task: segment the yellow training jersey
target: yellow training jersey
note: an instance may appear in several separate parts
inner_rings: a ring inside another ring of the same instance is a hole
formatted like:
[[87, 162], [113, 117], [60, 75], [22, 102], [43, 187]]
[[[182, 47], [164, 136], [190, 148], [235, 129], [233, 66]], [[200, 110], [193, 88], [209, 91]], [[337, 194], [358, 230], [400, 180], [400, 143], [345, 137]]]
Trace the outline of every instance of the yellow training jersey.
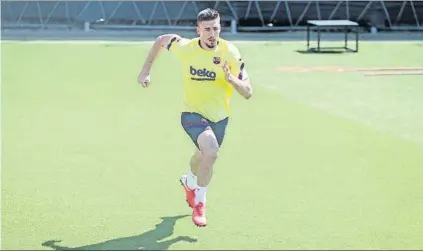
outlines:
[[168, 45], [167, 49], [175, 55], [180, 60], [182, 72], [184, 93], [183, 104], [183, 111], [188, 112], [195, 112], [200, 114], [211, 121], [217, 122], [230, 116], [230, 98], [232, 94], [232, 86], [226, 81], [224, 72], [222, 67], [226, 60], [229, 64], [233, 75], [244, 80], [247, 76], [242, 58], [236, 46], [226, 40], [220, 39], [217, 47], [214, 51], [209, 51], [202, 49], [199, 42], [199, 38], [191, 39], [179, 39], [173, 38]]

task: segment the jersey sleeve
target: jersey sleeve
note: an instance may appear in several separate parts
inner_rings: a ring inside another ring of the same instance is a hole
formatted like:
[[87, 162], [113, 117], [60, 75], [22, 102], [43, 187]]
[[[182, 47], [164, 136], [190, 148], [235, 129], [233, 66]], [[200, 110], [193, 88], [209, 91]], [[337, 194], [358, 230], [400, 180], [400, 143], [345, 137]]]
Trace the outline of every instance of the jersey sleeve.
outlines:
[[236, 77], [241, 80], [245, 80], [248, 79], [248, 75], [245, 67], [245, 63], [241, 55], [241, 54], [236, 46], [232, 44], [229, 44], [228, 49], [228, 51], [230, 56], [229, 61], [231, 72]]
[[169, 42], [169, 43], [166, 48], [168, 51], [175, 55], [179, 57], [181, 55], [181, 51], [186, 47], [189, 41], [188, 39], [173, 37]]

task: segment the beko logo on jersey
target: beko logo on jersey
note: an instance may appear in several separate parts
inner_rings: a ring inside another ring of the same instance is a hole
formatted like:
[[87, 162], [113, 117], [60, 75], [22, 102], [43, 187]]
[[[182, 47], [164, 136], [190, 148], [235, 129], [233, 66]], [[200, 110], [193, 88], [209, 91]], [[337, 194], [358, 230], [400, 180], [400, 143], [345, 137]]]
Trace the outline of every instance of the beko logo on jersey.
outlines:
[[214, 81], [216, 78], [216, 72], [210, 71], [205, 68], [201, 69], [197, 69], [192, 66], [190, 66], [190, 74], [192, 75], [191, 79], [197, 81]]

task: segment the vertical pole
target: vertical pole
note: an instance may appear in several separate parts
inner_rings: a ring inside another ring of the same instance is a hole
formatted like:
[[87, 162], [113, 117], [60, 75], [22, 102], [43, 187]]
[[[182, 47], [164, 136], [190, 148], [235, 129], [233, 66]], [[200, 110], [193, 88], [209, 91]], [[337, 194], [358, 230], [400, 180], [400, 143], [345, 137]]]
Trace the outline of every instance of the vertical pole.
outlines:
[[232, 34], [236, 34], [237, 32], [237, 20], [233, 19], [231, 21], [231, 32]]
[[356, 52], [358, 52], [358, 45], [359, 41], [357, 40], [359, 40], [358, 35], [359, 37], [359, 27], [357, 24], [356, 29]]
[[346, 26], [345, 29], [345, 48], [347, 51], [347, 47], [348, 33], [348, 26]]
[[320, 51], [320, 36], [321, 38], [320, 34], [321, 36], [320, 31], [320, 27], [316, 28], [318, 29], [318, 44], [317, 51], [321, 52]]
[[311, 24], [307, 23], [307, 49], [309, 49], [310, 34], [310, 25]]
[[86, 21], [84, 23], [84, 31], [86, 32], [90, 31], [90, 22]]

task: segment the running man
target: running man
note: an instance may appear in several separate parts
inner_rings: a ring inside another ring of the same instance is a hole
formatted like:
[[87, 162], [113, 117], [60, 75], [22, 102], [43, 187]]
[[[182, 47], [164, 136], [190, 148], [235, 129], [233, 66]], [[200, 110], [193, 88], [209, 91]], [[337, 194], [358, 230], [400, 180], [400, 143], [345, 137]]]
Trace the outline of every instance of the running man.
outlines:
[[235, 45], [225, 40], [220, 38], [221, 27], [219, 13], [215, 10], [207, 8], [197, 14], [197, 31], [198, 37], [193, 39], [186, 39], [174, 34], [167, 34], [159, 36], [155, 41], [149, 53], [141, 72], [138, 77], [138, 82], [144, 87], [148, 87], [150, 83], [150, 72], [153, 64], [161, 48], [165, 48], [178, 58], [182, 67], [184, 96], [183, 101], [183, 109], [181, 115], [181, 125], [196, 146], [196, 150], [190, 161], [191, 170], [187, 174], [182, 176], [180, 180], [184, 188], [189, 206], [193, 208], [192, 219], [194, 224], [201, 227], [206, 226], [206, 196], [207, 188], [211, 179], [213, 166], [218, 156], [219, 149], [223, 141], [230, 114], [230, 108], [229, 104], [233, 89], [248, 100], [252, 95], [252, 88], [245, 67], [244, 63], [239, 51]]

